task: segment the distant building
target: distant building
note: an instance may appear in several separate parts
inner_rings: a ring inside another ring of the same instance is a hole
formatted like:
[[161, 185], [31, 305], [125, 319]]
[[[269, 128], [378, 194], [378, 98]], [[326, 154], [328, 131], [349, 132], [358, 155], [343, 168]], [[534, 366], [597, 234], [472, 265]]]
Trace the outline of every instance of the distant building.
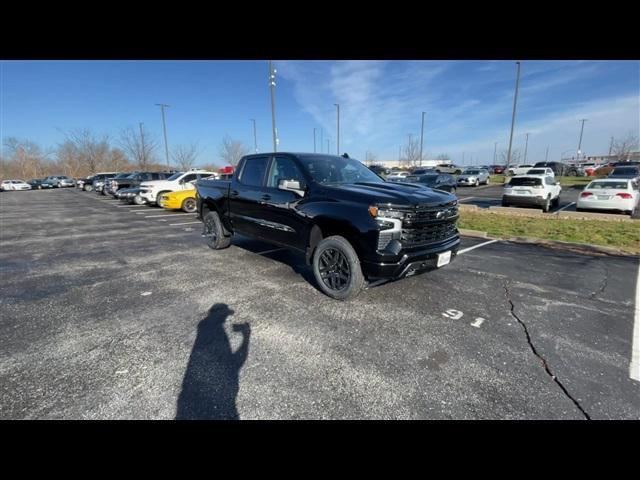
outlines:
[[592, 156], [580, 157], [580, 161], [576, 162], [576, 157], [574, 156], [560, 159], [564, 162], [571, 164], [594, 163], [599, 164], [603, 164], [611, 162], [630, 161], [640, 161], [640, 151], [633, 151], [628, 154], [625, 158], [621, 158], [617, 155], [613, 154], [609, 155], [596, 155]]

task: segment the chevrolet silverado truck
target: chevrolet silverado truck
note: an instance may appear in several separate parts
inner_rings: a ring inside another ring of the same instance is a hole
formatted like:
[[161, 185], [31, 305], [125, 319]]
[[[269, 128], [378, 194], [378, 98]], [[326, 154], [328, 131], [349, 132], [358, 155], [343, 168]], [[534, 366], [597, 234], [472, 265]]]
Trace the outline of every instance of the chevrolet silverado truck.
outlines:
[[365, 287], [431, 270], [448, 264], [457, 253], [460, 242], [457, 226], [458, 208], [456, 197], [446, 192], [434, 190], [418, 183], [388, 183], [357, 160], [344, 156], [304, 153], [275, 153], [271, 154], [254, 154], [243, 157], [230, 180], [199, 179], [196, 184], [198, 217], [203, 223], [203, 234], [209, 247], [216, 250], [229, 247], [233, 233], [238, 233], [301, 252], [312, 269], [319, 288], [330, 297], [340, 300], [352, 299]]

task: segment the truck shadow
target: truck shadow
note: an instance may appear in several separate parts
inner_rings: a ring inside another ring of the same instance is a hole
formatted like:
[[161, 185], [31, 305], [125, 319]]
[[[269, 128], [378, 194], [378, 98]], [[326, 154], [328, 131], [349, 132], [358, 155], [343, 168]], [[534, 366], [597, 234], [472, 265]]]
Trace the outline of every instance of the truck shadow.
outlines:
[[211, 307], [207, 316], [199, 323], [197, 335], [183, 379], [182, 389], [177, 402], [176, 420], [198, 419], [203, 420], [239, 420], [239, 415], [236, 406], [236, 399], [239, 388], [239, 373], [248, 355], [250, 334], [250, 327], [248, 323], [234, 324], [232, 327], [233, 331], [240, 332], [243, 338], [240, 347], [232, 353], [231, 345], [223, 324], [234, 312], [226, 304], [218, 303]]
[[233, 236], [232, 244], [235, 246], [286, 265], [291, 268], [294, 273], [301, 276], [309, 283], [317, 289], [317, 285], [311, 267], [306, 265], [304, 255], [293, 250], [278, 247], [271, 244], [239, 235]]

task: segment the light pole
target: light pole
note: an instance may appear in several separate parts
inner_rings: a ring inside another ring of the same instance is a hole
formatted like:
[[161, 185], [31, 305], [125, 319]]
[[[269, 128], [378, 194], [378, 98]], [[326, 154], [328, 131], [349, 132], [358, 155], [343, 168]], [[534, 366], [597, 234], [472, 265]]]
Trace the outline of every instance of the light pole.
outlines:
[[588, 119], [581, 119], [581, 124], [582, 122], [580, 134], [579, 141], [576, 158], [576, 162], [579, 162], [579, 158], [581, 151], [581, 144], [583, 136], [584, 124], [587, 120]]
[[313, 131], [314, 147], [314, 153], [316, 153], [316, 128], [314, 128]]
[[337, 155], [340, 155], [339, 151], [340, 149], [340, 105], [338, 104], [334, 104], [337, 108]]
[[256, 123], [255, 119], [251, 119], [251, 120], [253, 123], [254, 142], [255, 153], [258, 153], [257, 139], [256, 130]]
[[517, 68], [517, 72], [515, 90], [513, 108], [511, 127], [510, 137], [508, 150], [507, 161], [506, 169], [508, 170], [510, 166], [511, 160], [512, 143], [516, 112], [517, 99], [519, 83], [520, 71], [520, 61], [516, 62]]
[[549, 161], [548, 160], [549, 146], [546, 147], [545, 162]]
[[326, 140], [327, 144], [327, 153], [330, 154], [330, 140], [329, 138]]
[[420, 152], [420, 156], [419, 158], [420, 162], [420, 166], [422, 166], [423, 154], [423, 143], [424, 125], [424, 121], [425, 113], [427, 112], [422, 112], [421, 134]]
[[166, 130], [165, 115], [164, 111], [165, 107], [169, 107], [169, 105], [163, 104], [155, 104], [156, 106], [160, 106], [161, 110], [163, 126], [164, 137], [165, 149], [165, 153], [167, 165], [168, 168], [170, 168], [169, 161], [168, 147], [167, 136]]
[[528, 143], [529, 133], [524, 134], [526, 135], [525, 151], [524, 154], [524, 162], [526, 165], [527, 153], [528, 147]]
[[494, 162], [493, 162], [495, 166], [497, 163], [497, 146], [498, 142], [494, 142], [494, 154], [493, 158]]
[[320, 131], [320, 150], [322, 153], [323, 147], [323, 128], [321, 128]]
[[273, 68], [271, 59], [268, 61], [269, 71], [269, 82], [271, 97], [272, 128], [273, 142], [273, 151], [276, 152], [277, 150], [277, 142], [278, 144], [275, 116], [275, 87], [276, 85], [275, 80], [275, 76], [276, 70]]

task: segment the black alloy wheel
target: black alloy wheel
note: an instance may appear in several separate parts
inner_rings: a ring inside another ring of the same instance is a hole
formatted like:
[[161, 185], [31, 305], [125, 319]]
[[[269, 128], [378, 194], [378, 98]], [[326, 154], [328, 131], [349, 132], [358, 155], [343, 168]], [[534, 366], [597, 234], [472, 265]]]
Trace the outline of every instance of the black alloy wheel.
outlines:
[[351, 273], [347, 259], [343, 252], [338, 249], [332, 248], [328, 248], [321, 253], [320, 257], [319, 272], [325, 286], [331, 290], [338, 292], [344, 290], [349, 283]]

